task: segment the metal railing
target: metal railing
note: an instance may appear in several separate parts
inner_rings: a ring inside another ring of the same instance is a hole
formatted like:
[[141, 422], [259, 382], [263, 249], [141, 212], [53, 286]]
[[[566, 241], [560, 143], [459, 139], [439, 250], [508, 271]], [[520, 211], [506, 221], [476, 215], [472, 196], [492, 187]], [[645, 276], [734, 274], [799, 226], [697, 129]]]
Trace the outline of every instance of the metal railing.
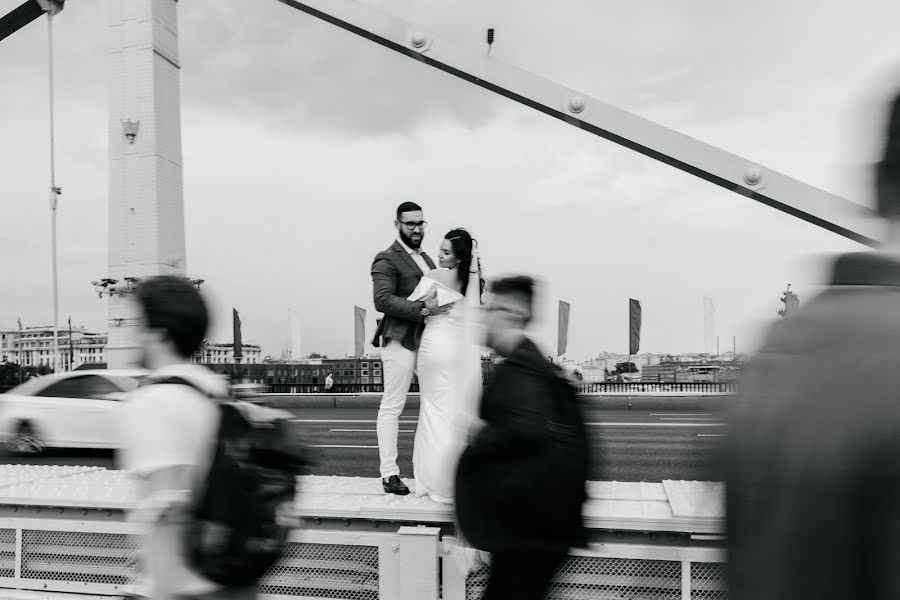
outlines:
[[738, 384], [734, 382], [608, 382], [584, 383], [577, 384], [578, 392], [584, 394], [621, 393], [633, 392], [644, 393], [733, 393], [737, 391]]
[[[384, 389], [383, 384], [357, 383], [336, 383], [330, 389], [326, 390], [324, 384], [295, 383], [267, 384], [266, 387], [268, 393], [282, 394], [353, 394], [376, 393], [383, 393]], [[410, 393], [419, 393], [419, 386], [417, 382], [410, 385]]]
[[[392, 525], [387, 522], [375, 524], [378, 529], [356, 530], [339, 521], [305, 527], [291, 533], [284, 556], [260, 579], [258, 599], [383, 600], [480, 600], [491, 572], [488, 565], [463, 573], [458, 554], [465, 551], [450, 534], [442, 536], [442, 527]], [[0, 589], [116, 596], [142, 593], [136, 557], [141, 538], [138, 526], [131, 523], [31, 516], [4, 519], [0, 531]], [[574, 600], [602, 598], [661, 598], [669, 600], [727, 599], [725, 552], [722, 548], [628, 543], [602, 543], [571, 551], [551, 583], [547, 598]]]
[[[737, 389], [737, 383], [733, 382], [598, 382], [594, 383], [576, 383], [579, 394], [628, 393], [701, 393], [717, 394], [724, 393], [734, 393]], [[285, 394], [350, 394], [383, 393], [384, 388], [383, 384], [349, 383], [343, 383], [335, 384], [330, 390], [326, 390], [324, 384], [269, 384], [265, 386], [268, 393]], [[419, 393], [418, 383], [413, 383], [410, 388], [410, 393]]]
[[[491, 571], [489, 565], [467, 571], [469, 551], [457, 542], [451, 508], [415, 498], [399, 501], [384, 498], [377, 482], [365, 478], [305, 476], [298, 483], [301, 490], [294, 502], [295, 524], [282, 557], [259, 581], [259, 599], [308, 600], [480, 600]], [[137, 490], [129, 473], [93, 467], [8, 465], [0, 473], [0, 598], [9, 598], [8, 590], [25, 590], [42, 599], [140, 595], [142, 590], [140, 550], [144, 526], [127, 520], [127, 512], [136, 506]], [[591, 545], [571, 551], [554, 578], [548, 598], [574, 600], [605, 598], [663, 598], [667, 600], [717, 600], [726, 598], [721, 498], [721, 484], [706, 482], [672, 482], [668, 485], [588, 482], [589, 499], [584, 508]], [[666, 506], [671, 517], [663, 517], [660, 508]], [[690, 506], [705, 506], [698, 515]]]

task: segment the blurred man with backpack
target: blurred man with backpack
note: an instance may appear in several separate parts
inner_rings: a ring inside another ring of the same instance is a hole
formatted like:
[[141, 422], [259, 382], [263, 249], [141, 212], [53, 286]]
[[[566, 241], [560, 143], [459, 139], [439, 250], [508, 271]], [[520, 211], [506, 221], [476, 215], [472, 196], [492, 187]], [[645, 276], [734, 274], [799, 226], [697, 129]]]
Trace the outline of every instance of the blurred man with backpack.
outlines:
[[[203, 366], [191, 364], [190, 358], [201, 345], [207, 332], [208, 312], [200, 292], [186, 279], [164, 275], [142, 281], [135, 295], [141, 311], [141, 364], [152, 373], [123, 411], [126, 447], [122, 449], [122, 465], [137, 478], [138, 500], [132, 518], [145, 526], [141, 559], [146, 597], [156, 600], [248, 600], [256, 597], [256, 578], [277, 558], [287, 534], [287, 528], [277, 526], [271, 513], [275, 504], [294, 498], [294, 465], [282, 460], [282, 456], [259, 446], [276, 445], [277, 422], [261, 432], [236, 409], [226, 380]], [[258, 492], [264, 479], [273, 481], [267, 496]], [[268, 553], [260, 561], [260, 548]], [[225, 549], [244, 552], [236, 556]]]

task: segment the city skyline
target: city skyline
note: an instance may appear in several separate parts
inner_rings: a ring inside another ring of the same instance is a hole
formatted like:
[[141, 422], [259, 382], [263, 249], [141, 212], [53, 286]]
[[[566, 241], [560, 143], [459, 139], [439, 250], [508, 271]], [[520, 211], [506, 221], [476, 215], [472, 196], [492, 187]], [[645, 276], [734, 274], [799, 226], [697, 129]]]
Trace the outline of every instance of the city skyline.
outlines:
[[[282, 348], [267, 348], [253, 341], [252, 330], [243, 329], [243, 334], [250, 332], [251, 336], [243, 335], [242, 347], [246, 348], [250, 347], [259, 349], [262, 357], [266, 359], [305, 360], [318, 356], [333, 359], [358, 357], [354, 352], [347, 352], [336, 354], [331, 354], [313, 350], [294, 357], [291, 351], [290, 342]], [[687, 356], [696, 355], [729, 356], [733, 355], [732, 346], [728, 345], [721, 353], [709, 353], [705, 351], [697, 350], [685, 352], [674, 352], [651, 350], [642, 351], [634, 355], [630, 355], [625, 352], [603, 349], [590, 351], [584, 356], [572, 356], [567, 354], [562, 357], [563, 361], [586, 362], [605, 356], [627, 357], [632, 356], [638, 357], [645, 356]], [[40, 324], [36, 325], [23, 323], [21, 333], [52, 330], [52, 324]], [[233, 342], [226, 339], [219, 339], [207, 338], [203, 346], [229, 347], [233, 346]], [[77, 333], [92, 335], [106, 335], [105, 331], [92, 331], [86, 326], [73, 323], [72, 330]], [[4, 327], [0, 322], [0, 331], [12, 340], [17, 335], [18, 327]], [[378, 356], [378, 349], [370, 347], [361, 356]], [[68, 334], [68, 326], [60, 330], [61, 337]], [[744, 352], [737, 352], [738, 355], [748, 355]]]
[[[238, 305], [264, 348], [277, 348], [284, 338], [283, 298], [297, 298], [301, 312], [315, 316], [304, 330], [304, 345], [332, 356], [353, 347], [353, 323], [343, 316], [355, 304], [367, 310], [367, 332], [375, 331], [368, 264], [393, 239], [392, 210], [402, 199], [420, 201], [430, 224], [424, 246], [433, 254], [443, 232], [461, 223], [480, 239], [487, 274], [527, 271], [544, 280], [539, 339], [547, 349], [555, 346], [557, 300], [572, 302], [568, 354], [587, 357], [594, 346], [628, 348], [627, 298], [640, 298], [644, 309], [643, 347], [685, 353], [703, 345], [701, 296], [715, 298], [717, 330], [728, 340], [735, 334], [744, 349], [754, 348], [776, 315], [778, 294], [788, 280], [805, 299], [823, 278], [824, 268], [811, 254], [857, 250], [859, 246], [681, 174], [415, 65], [305, 18], [274, 2], [252, 8], [200, 0], [180, 6], [188, 274], [205, 279], [214, 315], [213, 339], [228, 340], [231, 305]], [[779, 20], [757, 19], [774, 2], [722, 11], [712, 2], [698, 2], [696, 14], [657, 1], [658, 23], [645, 23], [644, 9], [570, 1], [553, 12], [534, 4], [514, 11], [511, 4], [372, 3], [462, 43], [480, 45], [485, 27], [497, 28], [493, 55], [859, 202], [867, 202], [862, 166], [876, 151], [868, 147], [882, 79], [894, 58], [887, 14], [853, 14], [807, 1], [778, 9]], [[73, 3], [56, 20], [58, 178], [63, 189], [60, 205], [60, 314], [77, 313], [91, 330], [105, 331], [106, 302], [97, 299], [89, 282], [105, 271], [107, 149], [106, 31], [103, 10]], [[0, 149], [4, 164], [16, 166], [0, 183], [17, 216], [0, 224], [0, 252], [16, 257], [0, 276], [0, 319], [49, 322], [49, 246], [46, 207], [46, 114], [29, 108], [46, 104], [45, 25], [37, 24], [7, 39], [0, 60], [11, 91], [1, 100], [8, 134]], [[822, 42], [847, 31], [865, 31], [840, 47]], [[619, 22], [607, 36], [596, 36], [592, 22]], [[823, 74], [837, 69], [846, 74], [839, 82]], [[319, 46], [328, 60], [308, 50]]]

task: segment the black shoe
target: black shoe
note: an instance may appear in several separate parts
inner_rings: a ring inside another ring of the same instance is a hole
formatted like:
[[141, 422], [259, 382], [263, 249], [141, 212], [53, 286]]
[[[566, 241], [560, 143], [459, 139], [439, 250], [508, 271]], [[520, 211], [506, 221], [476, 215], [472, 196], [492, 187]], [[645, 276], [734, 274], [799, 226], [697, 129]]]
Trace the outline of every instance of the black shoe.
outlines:
[[410, 493], [409, 489], [400, 479], [398, 475], [392, 475], [387, 480], [383, 479], [382, 480], [384, 492], [399, 495], [406, 495]]

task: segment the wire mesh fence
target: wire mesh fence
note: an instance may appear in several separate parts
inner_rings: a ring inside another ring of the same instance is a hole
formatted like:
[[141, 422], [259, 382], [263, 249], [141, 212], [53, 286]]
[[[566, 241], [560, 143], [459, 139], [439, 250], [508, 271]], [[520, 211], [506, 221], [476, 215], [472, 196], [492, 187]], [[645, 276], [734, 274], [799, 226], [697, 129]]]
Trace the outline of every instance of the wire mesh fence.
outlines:
[[[571, 556], [565, 560], [556, 573], [545, 598], [556, 600], [587, 600], [637, 598], [652, 600], [678, 600], [681, 596], [681, 562], [671, 561]], [[484, 594], [490, 574], [490, 567], [484, 567], [470, 573], [466, 582], [466, 600], [480, 600]]]
[[289, 597], [320, 598], [332, 600], [379, 600], [379, 570], [378, 547], [337, 544], [290, 543], [278, 563], [269, 570], [260, 583], [259, 594]]
[[133, 582], [138, 574], [133, 559], [139, 544], [139, 537], [134, 535], [106, 533], [60, 531], [22, 530], [22, 563], [21, 578], [28, 579], [119, 585], [125, 585]]
[[0, 577], [7, 578], [15, 577], [16, 545], [16, 531], [13, 529], [0, 529]]
[[723, 563], [696, 563], [691, 563], [691, 600], [725, 600], [727, 596], [727, 565]]

